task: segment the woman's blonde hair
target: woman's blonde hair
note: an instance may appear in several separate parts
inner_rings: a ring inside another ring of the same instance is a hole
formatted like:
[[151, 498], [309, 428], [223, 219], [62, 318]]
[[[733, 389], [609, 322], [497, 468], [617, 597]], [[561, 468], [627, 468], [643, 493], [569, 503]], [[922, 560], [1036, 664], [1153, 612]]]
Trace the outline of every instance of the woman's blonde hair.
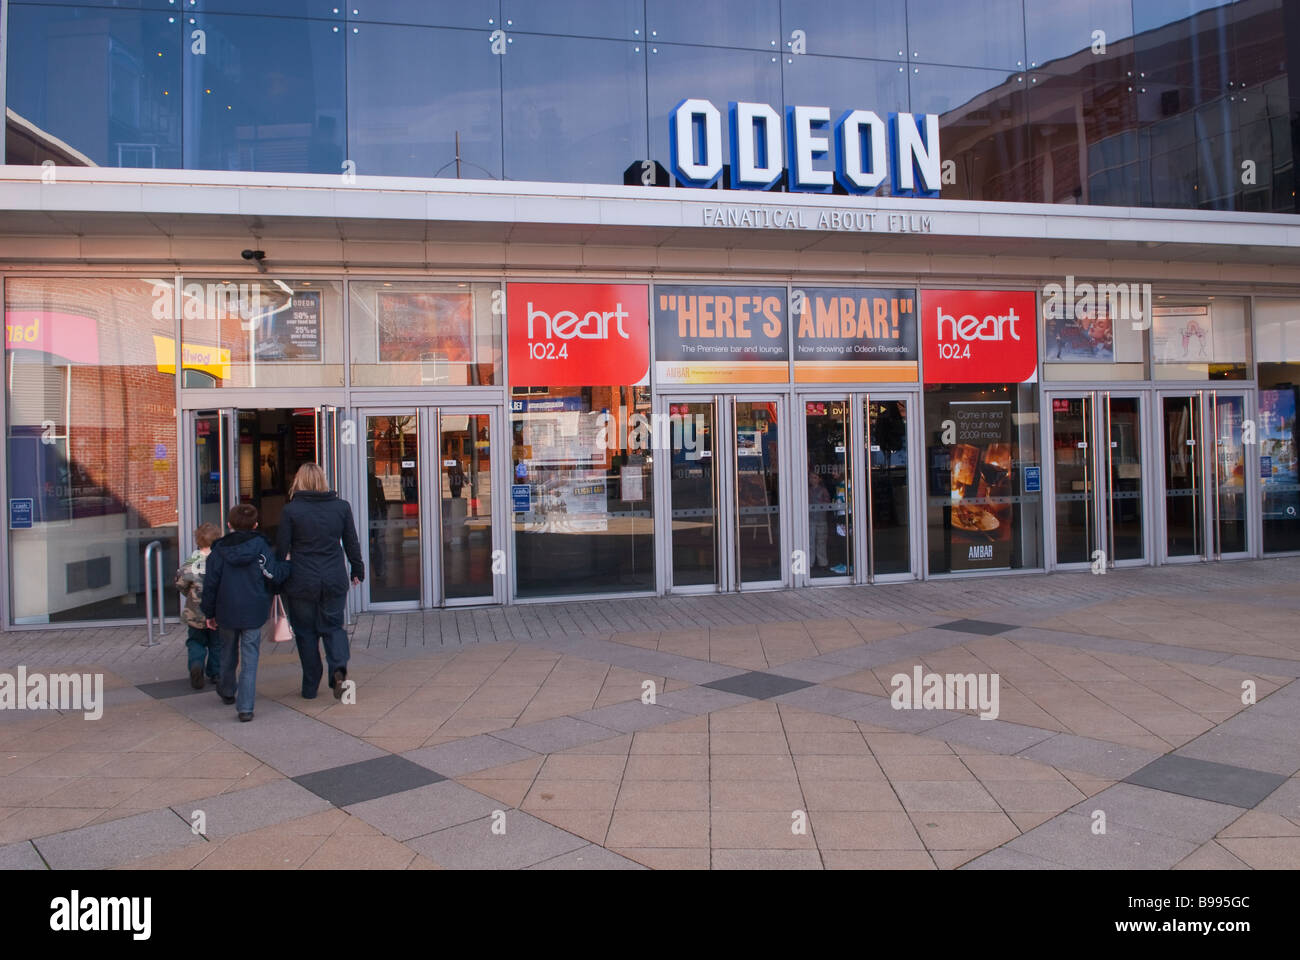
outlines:
[[309, 462], [299, 467], [290, 489], [290, 496], [291, 500], [299, 491], [316, 491], [323, 492], [329, 490], [329, 486], [323, 470], [317, 463]]

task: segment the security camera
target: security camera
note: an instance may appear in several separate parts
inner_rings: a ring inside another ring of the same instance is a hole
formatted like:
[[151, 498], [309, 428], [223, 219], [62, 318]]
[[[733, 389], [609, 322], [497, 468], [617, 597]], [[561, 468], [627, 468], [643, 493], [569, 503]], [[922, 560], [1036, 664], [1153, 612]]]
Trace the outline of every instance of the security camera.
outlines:
[[241, 257], [246, 260], [261, 262], [266, 257], [265, 251], [259, 250], [246, 249], [241, 252]]

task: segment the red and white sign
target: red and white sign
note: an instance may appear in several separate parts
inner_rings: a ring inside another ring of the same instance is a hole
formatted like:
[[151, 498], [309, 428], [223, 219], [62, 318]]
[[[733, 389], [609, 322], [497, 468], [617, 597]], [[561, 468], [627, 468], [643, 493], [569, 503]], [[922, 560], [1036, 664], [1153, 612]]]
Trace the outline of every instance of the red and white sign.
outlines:
[[922, 290], [921, 300], [924, 379], [926, 383], [1033, 383], [1037, 377], [1037, 327], [1036, 296], [1032, 291], [966, 290]]
[[508, 283], [507, 294], [509, 381], [512, 386], [621, 386], [649, 383], [649, 303], [647, 286], [631, 284]]

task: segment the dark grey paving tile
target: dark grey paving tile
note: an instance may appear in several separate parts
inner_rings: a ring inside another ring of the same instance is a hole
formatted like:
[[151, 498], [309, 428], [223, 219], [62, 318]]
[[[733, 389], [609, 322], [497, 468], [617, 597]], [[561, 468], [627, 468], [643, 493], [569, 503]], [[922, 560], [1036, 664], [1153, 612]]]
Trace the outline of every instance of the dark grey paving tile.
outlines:
[[811, 686], [810, 682], [759, 671], [751, 671], [731, 677], [703, 684], [703, 686], [756, 699], [769, 699], [780, 695]]
[[1017, 629], [1018, 625], [981, 620], [969, 619], [960, 619], [944, 623], [936, 624], [935, 629], [947, 630], [989, 636], [997, 635], [1009, 631]]
[[705, 687], [697, 686], [665, 693], [657, 698], [657, 704], [694, 716], [750, 702], [752, 698]]
[[688, 718], [690, 714], [670, 708], [659, 703], [644, 704], [637, 700], [623, 703], [614, 704], [573, 715], [574, 719], [595, 724], [621, 732], [634, 732]]
[[1276, 774], [1175, 754], [1170, 754], [1159, 758], [1124, 778], [1125, 782], [1187, 796], [1248, 809], [1253, 808], [1281, 785], [1286, 778]]
[[1156, 759], [1159, 755], [1149, 751], [1071, 734], [1061, 733], [1021, 751], [1020, 756], [1056, 767], [1090, 774], [1107, 779], [1120, 780]]
[[426, 747], [406, 752], [402, 756], [422, 766], [438, 772], [446, 777], [454, 777], [526, 759], [537, 755], [533, 751], [485, 734], [481, 734], [431, 747]]
[[295, 782], [337, 806], [346, 806], [433, 784], [445, 779], [442, 775], [400, 756], [387, 755], [314, 772], [293, 778]]
[[202, 688], [197, 690], [193, 688], [187, 676], [183, 679], [169, 680], [138, 684], [138, 690], [156, 699], [168, 699], [176, 697], [205, 693], [212, 697], [214, 689], [209, 683]]
[[205, 835], [210, 838], [236, 835], [296, 818], [321, 812], [334, 808], [330, 802], [290, 779], [269, 782], [260, 786], [205, 798], [172, 806], [172, 810], [185, 820], [193, 823], [193, 813], [200, 809], [205, 813], [206, 828]]
[[1067, 811], [1004, 845], [1002, 849], [1048, 860], [1076, 869], [1169, 869], [1198, 848], [1199, 844], [1107, 821], [1106, 833], [1093, 834], [1093, 818]]
[[1014, 755], [1056, 735], [1056, 731], [975, 716], [963, 716], [928, 730], [926, 735], [942, 740], [970, 745], [1005, 755]]
[[594, 844], [589, 845], [541, 862], [527, 868], [531, 870], [581, 870], [588, 869], [597, 870], [618, 869], [641, 870], [648, 869], [641, 864]]
[[1097, 809], [1105, 813], [1108, 824], [1120, 824], [1201, 844], [1213, 838], [1223, 829], [1242, 815], [1240, 807], [1123, 782], [1116, 784], [1077, 804], [1071, 812], [1088, 817]]
[[348, 806], [346, 811], [399, 840], [404, 841], [489, 816], [503, 804], [452, 781], [444, 781]]
[[207, 842], [192, 831], [190, 824], [170, 809], [163, 809], [59, 833], [33, 840], [34, 845], [52, 869], [100, 870], [127, 864], [196, 843]]
[[565, 716], [494, 732], [492, 736], [523, 747], [536, 753], [552, 753], [589, 743], [611, 738], [618, 735], [620, 731]]
[[408, 841], [407, 845], [446, 869], [522, 869], [590, 845], [587, 841], [518, 810], [506, 810], [505, 815], [505, 833], [496, 835], [491, 831], [494, 818], [490, 817], [456, 826]]
[[48, 870], [47, 866], [30, 840], [21, 842], [0, 846], [0, 870]]

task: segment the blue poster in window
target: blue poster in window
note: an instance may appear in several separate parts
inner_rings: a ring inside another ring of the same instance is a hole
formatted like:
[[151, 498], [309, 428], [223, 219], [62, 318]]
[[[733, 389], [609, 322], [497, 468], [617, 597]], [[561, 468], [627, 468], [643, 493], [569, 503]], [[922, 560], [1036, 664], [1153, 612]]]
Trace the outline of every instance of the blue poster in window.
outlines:
[[512, 487], [512, 494], [513, 512], [518, 513], [526, 513], [531, 511], [531, 486], [527, 484], [514, 484]]
[[12, 498], [9, 502], [10, 512], [9, 516], [10, 522], [10, 529], [30, 529], [33, 525], [33, 498]]
[[1024, 477], [1024, 487], [1025, 493], [1037, 493], [1041, 492], [1041, 467], [1037, 466], [1026, 466], [1023, 473]]

